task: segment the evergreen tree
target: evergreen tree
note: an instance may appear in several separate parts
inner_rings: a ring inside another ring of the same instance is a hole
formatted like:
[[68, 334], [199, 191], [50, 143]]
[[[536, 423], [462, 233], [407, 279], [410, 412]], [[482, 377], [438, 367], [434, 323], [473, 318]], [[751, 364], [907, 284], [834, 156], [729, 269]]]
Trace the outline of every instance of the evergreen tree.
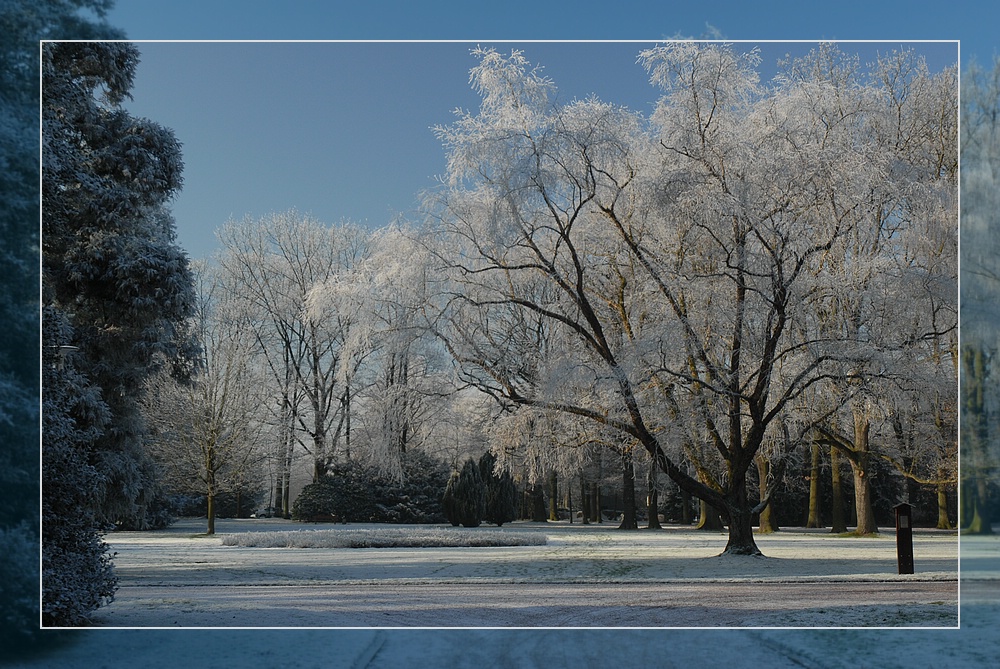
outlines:
[[144, 428], [139, 402], [146, 380], [166, 361], [175, 361], [190, 353], [178, 326], [193, 313], [194, 289], [186, 255], [174, 244], [174, 224], [164, 205], [181, 186], [180, 146], [172, 132], [148, 120], [133, 118], [120, 107], [130, 88], [140, 53], [131, 43], [60, 43], [45, 44], [42, 55], [43, 89], [42, 121], [43, 301], [61, 312], [72, 330], [70, 345], [78, 348], [75, 367], [100, 389], [111, 414], [109, 426], [97, 439], [91, 464], [101, 473], [101, 485], [93, 492], [102, 519], [142, 527], [156, 484], [155, 467], [143, 448]]
[[453, 526], [458, 526], [460, 522], [458, 506], [458, 502], [455, 496], [455, 491], [458, 484], [459, 474], [458, 470], [453, 470], [447, 482], [442, 500], [442, 508], [449, 523]]
[[[146, 435], [140, 402], [146, 381], [166, 363], [181, 371], [194, 356], [180, 326], [193, 312], [193, 282], [185, 254], [176, 246], [173, 221], [164, 206], [181, 185], [180, 145], [172, 132], [150, 121], [132, 117], [120, 107], [129, 94], [140, 53], [133, 44], [103, 42], [45, 43], [42, 54], [42, 300], [47, 317], [42, 339], [46, 358], [43, 446], [43, 621], [52, 625], [75, 624], [113, 594], [111, 569], [99, 533], [110, 526], [147, 527], [156, 523], [150, 512], [158, 490], [157, 468], [145, 448]], [[93, 400], [86, 406], [60, 400], [63, 389], [71, 398], [82, 392]], [[77, 506], [56, 497], [68, 486], [81, 496]], [[76, 412], [84, 412], [90, 422], [81, 430]], [[63, 606], [66, 599], [77, 599], [71, 607]], [[88, 586], [93, 594], [78, 598]], [[101, 420], [94, 419], [100, 406]]]
[[[4, 278], [4, 291], [0, 292], [0, 316], [4, 324], [0, 337], [0, 438], [5, 446], [0, 451], [0, 484], [6, 492], [0, 504], [0, 541], [8, 549], [0, 573], [0, 601], [4, 602], [0, 635], [0, 647], [10, 653], [36, 641], [39, 615], [38, 581], [39, 418], [38, 191], [39, 39], [108, 39], [124, 37], [103, 20], [112, 4], [111, 0], [6, 0], [0, 4], [0, 32], [5, 37], [0, 45], [0, 152], [3, 168], [0, 172], [0, 273]], [[66, 460], [56, 464], [69, 474], [81, 474]], [[96, 21], [81, 16], [81, 10], [89, 11]], [[46, 401], [56, 399], [48, 392]]]
[[495, 470], [496, 458], [491, 452], [487, 452], [480, 458], [479, 465], [480, 473], [485, 485], [485, 508], [483, 519], [500, 526], [515, 519], [517, 510], [517, 488], [509, 472], [504, 471], [498, 475]]
[[460, 472], [453, 472], [448, 482], [442, 503], [446, 517], [453, 526], [478, 527], [484, 518], [486, 507], [486, 487], [478, 465], [474, 459], [468, 458]]
[[102, 534], [106, 527], [90, 499], [91, 493], [99, 484], [101, 473], [92, 463], [94, 445], [107, 426], [111, 416], [98, 388], [89, 383], [85, 376], [75, 371], [60, 349], [59, 342], [69, 341], [71, 330], [57, 310], [47, 307], [43, 312], [44, 331], [46, 336], [43, 361], [43, 428], [44, 440], [42, 518], [43, 540], [43, 587], [42, 620], [44, 625], [72, 626], [84, 623], [91, 612], [113, 599], [117, 582]]

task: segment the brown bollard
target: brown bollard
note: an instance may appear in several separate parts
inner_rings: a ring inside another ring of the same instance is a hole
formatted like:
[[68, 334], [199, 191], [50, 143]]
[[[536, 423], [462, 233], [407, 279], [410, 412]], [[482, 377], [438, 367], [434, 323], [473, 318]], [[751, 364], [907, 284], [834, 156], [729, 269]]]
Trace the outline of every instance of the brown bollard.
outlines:
[[896, 535], [898, 570], [899, 574], [914, 574], [912, 536], [911, 505], [907, 503], [902, 503], [894, 507], [896, 522]]

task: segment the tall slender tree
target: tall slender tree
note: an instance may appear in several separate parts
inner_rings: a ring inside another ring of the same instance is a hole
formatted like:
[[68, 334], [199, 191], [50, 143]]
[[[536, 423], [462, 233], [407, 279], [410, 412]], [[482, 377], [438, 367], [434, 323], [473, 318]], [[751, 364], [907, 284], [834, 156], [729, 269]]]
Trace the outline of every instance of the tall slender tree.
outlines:
[[199, 363], [192, 378], [179, 381], [164, 373], [153, 379], [149, 395], [145, 400], [146, 414], [151, 424], [151, 449], [172, 491], [205, 496], [207, 513], [207, 534], [215, 534], [216, 500], [221, 494], [240, 490], [247, 482], [260, 478], [264, 444], [273, 434], [260, 415], [260, 407], [268, 400], [262, 380], [266, 378], [253, 353], [256, 344], [240, 310], [235, 308], [223, 293], [217, 272], [200, 262], [195, 268], [198, 303], [192, 322], [201, 351]]
[[321, 480], [337, 456], [339, 447], [349, 448], [352, 387], [351, 380], [359, 359], [367, 354], [366, 339], [357, 332], [362, 327], [352, 291], [333, 294], [323, 291], [324, 299], [309, 303], [311, 293], [321, 285], [344, 280], [368, 252], [364, 232], [354, 225], [326, 226], [312, 218], [292, 211], [227, 223], [220, 234], [225, 250], [220, 261], [225, 273], [223, 280], [235, 301], [241, 301], [261, 356], [280, 390], [278, 419], [283, 426], [286, 455], [296, 439], [313, 459], [313, 482]]

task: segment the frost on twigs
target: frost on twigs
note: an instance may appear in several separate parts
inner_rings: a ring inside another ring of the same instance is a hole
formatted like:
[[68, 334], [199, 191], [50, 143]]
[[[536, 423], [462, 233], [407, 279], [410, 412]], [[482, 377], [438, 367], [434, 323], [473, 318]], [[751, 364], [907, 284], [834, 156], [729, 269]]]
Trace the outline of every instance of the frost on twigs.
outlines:
[[410, 530], [394, 528], [390, 529], [336, 530], [310, 530], [279, 532], [259, 532], [223, 536], [223, 546], [270, 548], [412, 548], [529, 546], [545, 545], [547, 541], [545, 535], [529, 532], [513, 532], [494, 530], [480, 530], [472, 531], [437, 529]]

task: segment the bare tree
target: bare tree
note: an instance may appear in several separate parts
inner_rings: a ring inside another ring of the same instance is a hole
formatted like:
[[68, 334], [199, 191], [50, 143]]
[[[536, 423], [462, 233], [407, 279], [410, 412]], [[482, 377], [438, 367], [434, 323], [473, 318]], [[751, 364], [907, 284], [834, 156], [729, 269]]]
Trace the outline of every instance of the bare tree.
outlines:
[[220, 260], [228, 291], [245, 306], [251, 332], [280, 393], [278, 420], [285, 430], [282, 440], [290, 450], [294, 434], [305, 436], [297, 440], [313, 459], [313, 480], [321, 478], [335, 459], [342, 439], [349, 450], [350, 433], [351, 373], [355, 368], [359, 349], [353, 347], [357, 312], [337, 309], [333, 303], [310, 307], [307, 303], [312, 289], [350, 273], [366, 254], [366, 233], [353, 225], [327, 226], [292, 211], [227, 224], [220, 234], [225, 250]]
[[198, 303], [193, 323], [196, 337], [201, 346], [202, 356], [193, 378], [179, 382], [164, 372], [153, 381], [147, 404], [147, 415], [155, 428], [152, 451], [164, 472], [168, 484], [174, 491], [201, 494], [207, 501], [207, 534], [215, 533], [215, 503], [219, 494], [237, 490], [249, 481], [259, 481], [264, 445], [270, 433], [258, 410], [265, 397], [261, 382], [261, 370], [255, 366], [252, 352], [256, 344], [240, 313], [223, 295], [217, 276], [203, 265], [195, 268]]

